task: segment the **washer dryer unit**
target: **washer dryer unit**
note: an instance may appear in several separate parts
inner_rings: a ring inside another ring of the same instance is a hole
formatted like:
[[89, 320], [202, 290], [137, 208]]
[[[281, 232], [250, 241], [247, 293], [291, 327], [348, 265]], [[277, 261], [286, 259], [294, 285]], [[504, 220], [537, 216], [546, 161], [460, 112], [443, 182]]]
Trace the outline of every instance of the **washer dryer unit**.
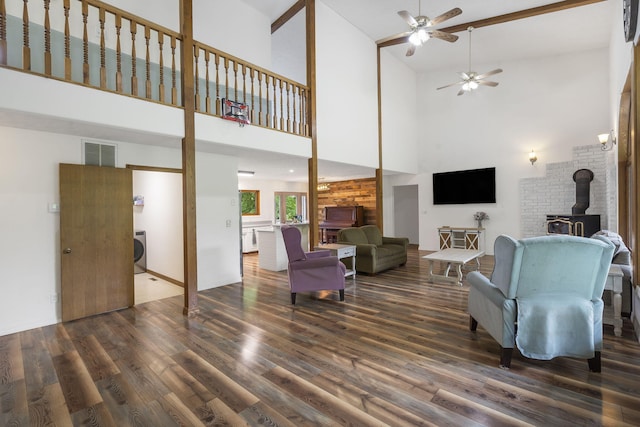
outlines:
[[147, 269], [146, 256], [146, 231], [134, 231], [134, 274], [144, 273]]

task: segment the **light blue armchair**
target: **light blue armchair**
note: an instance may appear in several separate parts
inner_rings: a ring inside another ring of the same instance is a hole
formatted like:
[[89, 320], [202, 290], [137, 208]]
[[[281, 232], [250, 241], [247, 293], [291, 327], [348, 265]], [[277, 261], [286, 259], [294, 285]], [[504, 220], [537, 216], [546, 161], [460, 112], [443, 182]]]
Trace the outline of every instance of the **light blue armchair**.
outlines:
[[543, 360], [564, 356], [588, 359], [590, 371], [601, 372], [602, 326], [603, 305], [602, 296], [614, 249], [613, 243], [599, 236], [590, 238], [562, 235], [552, 235], [516, 240], [507, 236], [500, 236], [496, 239], [494, 248], [495, 266], [490, 280], [478, 272], [469, 272], [467, 279], [470, 285], [468, 300], [468, 309], [470, 316], [470, 330], [475, 331], [479, 323], [501, 345], [500, 367], [510, 367], [513, 349], [516, 345], [523, 356]]

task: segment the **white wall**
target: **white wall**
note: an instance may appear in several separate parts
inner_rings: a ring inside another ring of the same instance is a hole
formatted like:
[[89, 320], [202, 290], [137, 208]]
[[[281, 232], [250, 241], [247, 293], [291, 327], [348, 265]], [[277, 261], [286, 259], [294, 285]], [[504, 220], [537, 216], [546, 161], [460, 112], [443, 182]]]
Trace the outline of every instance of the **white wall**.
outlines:
[[133, 196], [140, 195], [144, 197], [144, 205], [133, 207], [134, 230], [144, 230], [146, 234], [146, 255], [147, 269], [184, 283], [183, 215], [182, 178], [182, 173], [151, 171], [133, 170]]
[[133, 2], [129, 0], [105, 0], [104, 3], [106, 3], [155, 23], [177, 32], [181, 31], [179, 19], [180, 15], [180, 0], [137, 0]]
[[196, 160], [196, 206], [198, 290], [203, 290], [240, 281], [240, 243], [237, 170], [238, 163], [236, 158], [206, 153], [197, 153]]
[[275, 32], [271, 36], [272, 47], [271, 57], [272, 59], [272, 70], [277, 73], [302, 84], [307, 84], [306, 69], [306, 14], [304, 8]]
[[[61, 132], [66, 131], [70, 133], [89, 123], [91, 127], [90, 135], [83, 129], [80, 133], [88, 137], [99, 137], [104, 134], [101, 126], [117, 128], [120, 133], [132, 132], [158, 136], [144, 139], [152, 141], [167, 140], [179, 141], [184, 136], [184, 114], [181, 109], [93, 89], [89, 91], [83, 86], [13, 71], [5, 68], [0, 68], [0, 87], [2, 91], [0, 98], [0, 109], [43, 116], [60, 121], [56, 125]], [[15, 126], [32, 128], [42, 126], [41, 120], [35, 119], [23, 123], [16, 121]], [[47, 120], [46, 125], [51, 126], [51, 121]]]
[[322, 159], [343, 162], [347, 161], [357, 165], [378, 168], [378, 146], [377, 79], [376, 75], [377, 59], [375, 42], [367, 37], [320, 1], [316, 3], [316, 27], [317, 31], [316, 60], [317, 95], [316, 99], [317, 117], [318, 157]]
[[194, 14], [193, 19], [194, 39], [222, 51], [264, 68], [271, 69], [271, 23], [266, 15], [240, 1], [210, 0], [193, 0], [193, 8]]
[[[55, 296], [60, 294], [59, 214], [48, 212], [48, 203], [59, 203], [58, 170], [59, 163], [81, 163], [81, 138], [69, 135], [45, 133], [14, 128], [0, 127], [0, 168], [2, 176], [0, 180], [0, 204], [3, 214], [3, 220], [0, 224], [0, 269], [3, 273], [3, 296], [0, 302], [0, 335], [58, 322], [60, 318], [60, 305], [55, 300]], [[118, 143], [118, 163], [120, 167], [127, 163], [141, 163], [146, 151], [156, 151], [156, 158], [164, 156], [167, 161], [159, 166], [175, 167], [175, 163], [168, 154], [169, 149], [147, 147], [137, 144]]]
[[418, 150], [418, 132], [422, 127], [418, 121], [417, 74], [403, 63], [399, 61], [391, 54], [383, 49], [381, 53], [381, 76], [382, 110], [382, 137], [383, 169], [387, 171], [418, 173], [418, 158], [416, 154]]
[[[482, 87], [473, 93], [457, 97], [455, 91], [435, 91], [437, 86], [451, 79], [451, 72], [440, 71], [420, 76], [418, 86], [420, 116], [418, 120], [430, 132], [421, 134], [419, 144], [420, 168], [420, 249], [433, 250], [438, 248], [437, 227], [442, 225], [459, 226], [470, 226], [474, 224], [473, 215], [475, 211], [486, 211], [491, 219], [485, 222], [487, 233], [487, 247], [491, 249], [496, 236], [505, 233], [520, 238], [520, 206], [518, 183], [521, 178], [543, 176], [546, 163], [571, 160], [572, 147], [598, 143], [596, 135], [609, 129], [609, 106], [607, 102], [609, 91], [608, 51], [604, 49], [563, 56], [525, 60], [495, 64], [480, 64], [476, 67], [481, 70], [501, 67], [506, 71], [495, 78], [501, 84], [495, 88]], [[437, 206], [432, 205], [431, 173], [436, 172], [496, 166], [497, 204]], [[538, 153], [538, 161], [533, 167], [528, 160], [528, 154], [532, 148]]]
[[240, 127], [237, 122], [215, 118], [201, 114], [195, 114], [197, 148], [205, 151], [216, 150], [209, 143], [220, 144], [271, 152], [287, 154], [307, 158], [311, 157], [311, 142], [308, 138], [271, 130], [255, 126], [248, 126]]
[[0, 306], [0, 335], [54, 323], [60, 319], [60, 305], [53, 300], [60, 292], [59, 213], [48, 213], [48, 203], [59, 203], [58, 172], [58, 163], [79, 163], [81, 155], [79, 140], [63, 135], [52, 135], [45, 138], [41, 133], [12, 128], [0, 127], [0, 207], [2, 214], [0, 225], [0, 268], [2, 275]]
[[[633, 60], [633, 42], [625, 42], [622, 21], [622, 14], [620, 13], [615, 15], [614, 19], [615, 21], [613, 25], [614, 30], [611, 36], [609, 48], [609, 63], [611, 78], [610, 96], [611, 120], [612, 129], [617, 130], [620, 95], [622, 91]], [[621, 9], [622, 4], [622, 0], [613, 0], [618, 3]], [[640, 30], [637, 34], [640, 34]]]

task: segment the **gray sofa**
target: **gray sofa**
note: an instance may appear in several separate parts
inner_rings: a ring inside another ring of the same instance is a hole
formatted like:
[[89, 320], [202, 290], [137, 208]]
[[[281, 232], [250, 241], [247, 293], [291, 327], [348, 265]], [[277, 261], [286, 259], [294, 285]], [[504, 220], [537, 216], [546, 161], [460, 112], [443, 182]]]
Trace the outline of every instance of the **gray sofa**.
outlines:
[[[593, 235], [598, 235], [603, 236], [612, 242], [615, 246], [615, 250], [612, 263], [620, 266], [623, 273], [622, 310], [621, 310], [623, 314], [629, 316], [632, 310], [632, 272], [631, 255], [629, 249], [627, 248], [620, 235], [610, 230], [601, 230]], [[610, 296], [607, 292], [602, 298], [609, 304]]]
[[[385, 270], [406, 264], [407, 260], [407, 250], [409, 243], [409, 238], [400, 238], [386, 237], [382, 235], [378, 227], [374, 225], [367, 225], [359, 227], [352, 227], [339, 230], [337, 234], [337, 244], [348, 244], [356, 246], [356, 271], [372, 274]], [[342, 260], [349, 269], [352, 268], [350, 258], [346, 258]]]

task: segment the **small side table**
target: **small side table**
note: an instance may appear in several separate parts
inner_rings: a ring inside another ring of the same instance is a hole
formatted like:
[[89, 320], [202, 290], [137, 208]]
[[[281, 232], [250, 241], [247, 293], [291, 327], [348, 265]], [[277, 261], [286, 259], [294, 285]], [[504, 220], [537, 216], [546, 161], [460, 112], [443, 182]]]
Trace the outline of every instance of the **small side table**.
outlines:
[[336, 256], [340, 259], [350, 257], [352, 258], [352, 268], [347, 270], [344, 277], [352, 276], [355, 280], [356, 272], [356, 246], [343, 244], [330, 243], [319, 245], [314, 247], [314, 250], [329, 250], [333, 256]]
[[622, 270], [619, 265], [611, 264], [604, 289], [612, 291], [612, 307], [605, 307], [605, 311], [603, 321], [606, 324], [612, 324], [614, 327], [614, 332], [615, 336], [622, 336], [622, 329], [623, 321], [621, 315], [622, 295], [621, 297], [622, 289], [622, 281], [623, 275]]

